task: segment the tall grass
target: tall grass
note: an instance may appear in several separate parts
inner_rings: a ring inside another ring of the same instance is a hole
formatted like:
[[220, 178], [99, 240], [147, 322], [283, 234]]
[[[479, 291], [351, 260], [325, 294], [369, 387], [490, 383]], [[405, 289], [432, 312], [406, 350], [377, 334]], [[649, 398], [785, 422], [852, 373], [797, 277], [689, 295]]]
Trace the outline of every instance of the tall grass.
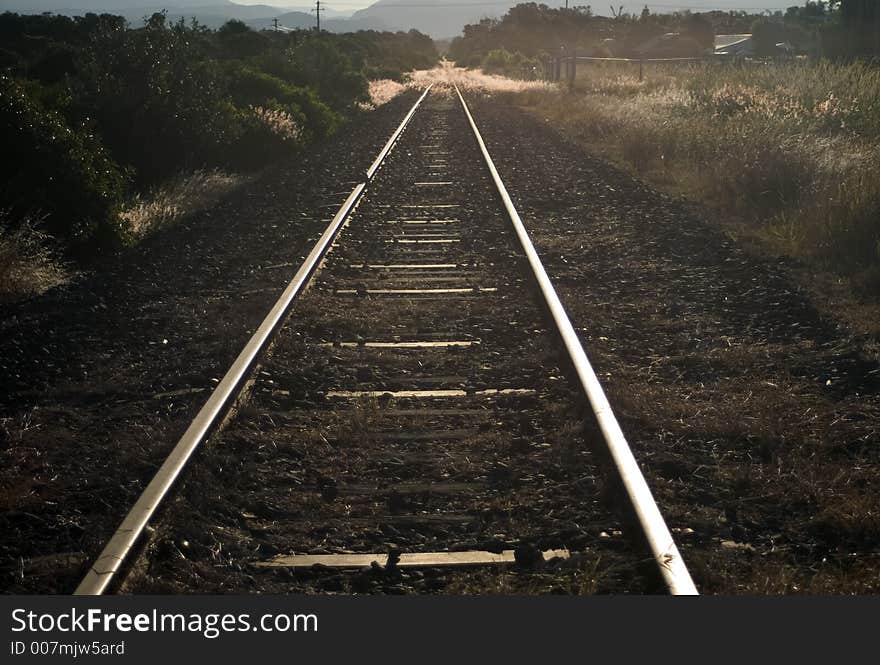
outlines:
[[407, 89], [403, 83], [390, 79], [380, 79], [369, 81], [369, 89], [370, 103], [361, 104], [362, 108], [369, 109], [375, 108], [388, 102]]
[[135, 238], [142, 238], [164, 226], [190, 214], [209, 208], [223, 197], [251, 180], [247, 176], [215, 170], [207, 171], [200, 170], [185, 174], [182, 174], [145, 194], [136, 196], [130, 201], [121, 214], [121, 218], [129, 227]]
[[506, 93], [519, 93], [527, 91], [538, 91], [550, 94], [555, 93], [556, 87], [541, 81], [526, 81], [512, 79], [504, 76], [492, 74], [486, 74], [481, 71], [456, 67], [447, 61], [443, 61], [437, 66], [428, 70], [417, 70], [411, 73], [409, 86], [421, 89], [430, 84], [435, 85], [434, 90], [440, 92], [451, 92], [456, 85], [464, 91]]
[[6, 211], [0, 210], [0, 302], [13, 301], [36, 295], [68, 281], [73, 274], [57, 253], [52, 250], [51, 238], [39, 230], [36, 221], [29, 218], [22, 220], [16, 220]]
[[633, 169], [641, 175], [710, 204], [774, 250], [798, 258], [812, 269], [824, 270], [849, 279], [858, 294], [873, 301], [880, 299], [880, 69], [863, 63], [794, 62], [729, 66], [715, 64], [649, 68], [642, 82], [633, 66], [604, 64], [582, 70], [568, 94], [562, 96], [531, 90], [520, 94], [519, 101], [594, 148]]

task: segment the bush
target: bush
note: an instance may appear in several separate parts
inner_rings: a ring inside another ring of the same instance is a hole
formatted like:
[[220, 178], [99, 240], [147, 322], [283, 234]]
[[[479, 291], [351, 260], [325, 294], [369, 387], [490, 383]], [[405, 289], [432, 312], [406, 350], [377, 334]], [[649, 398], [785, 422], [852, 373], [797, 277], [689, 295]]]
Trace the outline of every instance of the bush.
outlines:
[[239, 63], [229, 63], [224, 70], [227, 88], [234, 104], [239, 107], [257, 107], [266, 106], [279, 107], [295, 116], [302, 116], [302, 141], [327, 136], [335, 131], [341, 120], [340, 116], [323, 103], [314, 91], [291, 85], [277, 77]]
[[530, 70], [534, 67], [538, 67], [538, 61], [527, 58], [518, 52], [511, 53], [502, 48], [490, 51], [483, 60], [481, 64], [481, 68], [485, 73], [503, 75], [511, 77], [518, 77], [522, 76], [525, 70]]
[[348, 56], [336, 49], [333, 44], [319, 37], [310, 37], [295, 47], [291, 53], [293, 64], [291, 83], [314, 90], [323, 101], [333, 110], [342, 112], [352, 110], [360, 103], [369, 102], [368, 83], [363, 73], [354, 69]]
[[489, 52], [483, 60], [482, 65], [483, 71], [487, 73], [505, 73], [513, 64], [513, 55], [504, 49], [496, 49]]
[[155, 14], [141, 30], [114, 29], [100, 32], [95, 37], [75, 91], [81, 117], [94, 119], [108, 148], [120, 163], [134, 168], [139, 184], [151, 184], [171, 176], [182, 169], [190, 170], [210, 163], [221, 155], [229, 137], [225, 132], [228, 127], [222, 112], [223, 95], [216, 68], [199, 55], [198, 45], [202, 30], [197, 27], [188, 27], [181, 23], [168, 26], [163, 14]]
[[99, 253], [121, 246], [127, 241], [126, 230], [119, 220], [118, 215], [125, 188], [125, 179], [95, 136], [71, 128], [59, 114], [41, 109], [12, 79], [0, 76], [0, 138], [6, 155], [0, 164], [0, 200], [10, 208], [11, 216], [18, 219], [39, 215], [47, 232], [61, 240], [78, 259], [88, 259]]
[[366, 66], [364, 69], [365, 76], [370, 80], [392, 80], [399, 83], [403, 83], [406, 75], [404, 71], [398, 67], [387, 65], [382, 65], [378, 66]]
[[229, 103], [224, 110], [228, 117], [228, 121], [234, 128], [234, 135], [230, 142], [226, 156], [226, 163], [233, 167], [247, 169], [256, 169], [276, 159], [283, 157], [301, 145], [304, 131], [305, 117], [300, 113], [291, 111], [290, 107], [275, 106], [252, 106], [240, 109]]

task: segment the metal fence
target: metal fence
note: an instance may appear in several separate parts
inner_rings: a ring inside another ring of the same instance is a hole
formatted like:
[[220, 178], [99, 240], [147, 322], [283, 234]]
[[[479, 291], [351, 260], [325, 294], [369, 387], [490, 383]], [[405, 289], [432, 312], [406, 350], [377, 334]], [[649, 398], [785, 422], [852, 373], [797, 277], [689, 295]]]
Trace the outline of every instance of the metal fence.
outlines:
[[646, 74], [646, 65], [652, 64], [681, 65], [702, 64], [724, 66], [758, 66], [811, 58], [808, 56], [801, 55], [767, 56], [762, 57], [750, 56], [722, 56], [710, 54], [698, 57], [642, 58], [598, 57], [579, 55], [577, 49], [568, 50], [561, 47], [556, 54], [542, 61], [542, 78], [546, 81], [556, 82], [564, 80], [573, 83], [577, 74], [577, 69], [580, 64], [621, 63], [638, 67], [639, 81], [643, 80]]
[[645, 63], [687, 64], [709, 62], [717, 60], [713, 56], [705, 57], [648, 58], [598, 57], [579, 55], [577, 49], [568, 51], [560, 49], [559, 53], [545, 60], [543, 64], [543, 76], [546, 81], [560, 81], [564, 78], [570, 82], [575, 81], [578, 63], [629, 63], [638, 66], [639, 80], [643, 80]]

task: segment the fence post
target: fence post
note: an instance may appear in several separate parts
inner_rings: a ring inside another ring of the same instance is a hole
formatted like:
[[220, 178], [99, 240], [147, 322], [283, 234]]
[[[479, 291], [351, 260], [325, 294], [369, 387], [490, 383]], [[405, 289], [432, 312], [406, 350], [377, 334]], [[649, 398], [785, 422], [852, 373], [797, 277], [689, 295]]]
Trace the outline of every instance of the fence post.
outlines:
[[643, 82], [643, 60], [641, 57], [639, 60], [639, 82]]

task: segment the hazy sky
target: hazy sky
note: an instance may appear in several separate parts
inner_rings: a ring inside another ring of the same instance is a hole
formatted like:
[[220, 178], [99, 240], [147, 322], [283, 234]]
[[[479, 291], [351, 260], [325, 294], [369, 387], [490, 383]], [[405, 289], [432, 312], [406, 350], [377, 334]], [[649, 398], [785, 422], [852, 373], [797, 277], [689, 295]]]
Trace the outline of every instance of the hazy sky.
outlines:
[[[688, 8], [694, 11], [727, 10], [745, 10], [756, 12], [766, 9], [774, 10], [804, 4], [804, 0], [659, 0], [653, 2], [634, 2], [630, 0], [616, 0], [612, 3], [605, 0], [570, 0], [570, 5], [590, 5], [596, 14], [610, 15], [609, 4], [624, 5], [625, 11], [634, 12], [640, 11], [646, 5], [653, 11], [660, 12]], [[329, 8], [341, 11], [352, 11], [372, 5], [376, 0], [321, 0]], [[263, 4], [288, 7], [305, 7], [314, 4], [303, 0], [231, 0], [237, 3], [246, 5]], [[487, 11], [503, 3], [491, 0], [433, 0], [438, 4], [472, 5], [476, 7], [486, 6]], [[550, 6], [564, 6], [564, 1], [545, 0], [543, 4]], [[395, 0], [404, 4], [407, 0]]]

